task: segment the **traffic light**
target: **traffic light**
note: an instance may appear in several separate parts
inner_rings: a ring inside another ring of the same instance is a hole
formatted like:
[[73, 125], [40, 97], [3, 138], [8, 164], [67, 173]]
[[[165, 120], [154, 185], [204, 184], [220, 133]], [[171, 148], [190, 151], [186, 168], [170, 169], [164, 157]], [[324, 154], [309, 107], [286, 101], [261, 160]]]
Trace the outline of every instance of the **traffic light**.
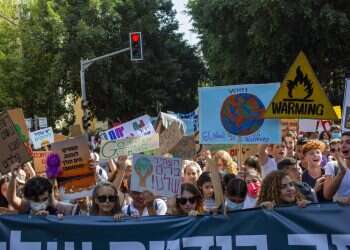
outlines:
[[82, 118], [82, 122], [83, 128], [84, 130], [88, 130], [88, 129], [91, 125], [91, 123], [90, 122], [92, 117], [91, 113], [88, 108], [89, 104], [89, 102], [85, 100], [82, 100], [81, 104], [81, 108], [82, 108], [84, 114]]
[[130, 55], [131, 61], [138, 61], [143, 60], [142, 40], [141, 32], [131, 32], [130, 34], [129, 32], [130, 48]]
[[90, 121], [91, 121], [92, 116], [90, 111], [86, 111], [88, 112], [84, 112], [84, 114], [82, 118], [83, 129], [85, 130], [89, 130], [88, 129], [91, 125]]

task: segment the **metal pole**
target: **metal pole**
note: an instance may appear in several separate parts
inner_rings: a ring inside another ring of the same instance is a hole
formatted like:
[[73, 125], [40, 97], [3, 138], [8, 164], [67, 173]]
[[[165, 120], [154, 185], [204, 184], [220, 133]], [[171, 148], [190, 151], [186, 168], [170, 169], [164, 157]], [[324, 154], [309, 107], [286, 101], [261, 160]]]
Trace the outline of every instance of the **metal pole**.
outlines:
[[81, 67], [80, 71], [81, 85], [81, 89], [82, 101], [86, 101], [87, 100], [86, 91], [85, 86], [86, 88], [85, 81], [85, 72], [84, 61], [85, 60], [81, 59]]

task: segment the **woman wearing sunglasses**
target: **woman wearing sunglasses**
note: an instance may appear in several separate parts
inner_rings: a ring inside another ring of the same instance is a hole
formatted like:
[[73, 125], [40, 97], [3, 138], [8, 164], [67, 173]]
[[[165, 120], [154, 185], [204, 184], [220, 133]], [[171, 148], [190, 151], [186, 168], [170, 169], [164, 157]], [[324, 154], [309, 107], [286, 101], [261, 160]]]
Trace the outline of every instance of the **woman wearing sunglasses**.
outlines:
[[203, 199], [200, 192], [195, 185], [194, 185], [190, 183], [185, 183], [181, 185], [181, 196], [176, 199], [176, 210], [175, 215], [194, 215], [203, 214], [204, 210], [203, 205]]
[[113, 184], [108, 182], [100, 182], [95, 188], [93, 192], [92, 199], [92, 205], [90, 213], [90, 215], [97, 216], [114, 216], [115, 219], [120, 219], [121, 215], [121, 209], [117, 191]]

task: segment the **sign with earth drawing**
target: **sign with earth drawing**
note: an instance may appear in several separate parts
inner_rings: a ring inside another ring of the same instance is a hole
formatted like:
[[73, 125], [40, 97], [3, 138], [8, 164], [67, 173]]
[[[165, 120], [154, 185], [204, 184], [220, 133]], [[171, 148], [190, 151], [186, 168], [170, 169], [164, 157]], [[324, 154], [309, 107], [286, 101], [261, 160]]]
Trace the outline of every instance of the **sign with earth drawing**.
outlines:
[[174, 158], [156, 157], [143, 155], [139, 154], [135, 154], [133, 157], [131, 183], [131, 191], [150, 191], [156, 195], [168, 197], [174, 197], [180, 193], [181, 178], [182, 160], [179, 158]]
[[281, 142], [280, 124], [280, 120], [272, 120], [264, 118], [265, 111], [279, 87], [279, 83], [270, 83], [266, 84], [253, 84], [213, 87], [207, 88], [199, 88], [199, 120], [200, 144], [277, 144]]

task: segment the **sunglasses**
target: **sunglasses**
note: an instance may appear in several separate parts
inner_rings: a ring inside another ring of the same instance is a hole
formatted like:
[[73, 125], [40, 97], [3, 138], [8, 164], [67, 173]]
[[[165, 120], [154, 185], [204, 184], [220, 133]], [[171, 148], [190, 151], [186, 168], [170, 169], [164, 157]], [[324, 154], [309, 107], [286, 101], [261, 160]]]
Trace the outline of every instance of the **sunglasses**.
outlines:
[[110, 202], [115, 202], [117, 200], [117, 196], [112, 196], [100, 195], [102, 196], [98, 196], [97, 199], [100, 203], [104, 203], [108, 201], [107, 200]]
[[190, 204], [194, 204], [197, 200], [197, 197], [193, 197], [189, 198], [177, 198], [177, 202], [182, 205], [185, 205], [188, 201]]
[[341, 151], [338, 149], [332, 148], [331, 147], [330, 152], [334, 153], [338, 151], [339, 152]]

